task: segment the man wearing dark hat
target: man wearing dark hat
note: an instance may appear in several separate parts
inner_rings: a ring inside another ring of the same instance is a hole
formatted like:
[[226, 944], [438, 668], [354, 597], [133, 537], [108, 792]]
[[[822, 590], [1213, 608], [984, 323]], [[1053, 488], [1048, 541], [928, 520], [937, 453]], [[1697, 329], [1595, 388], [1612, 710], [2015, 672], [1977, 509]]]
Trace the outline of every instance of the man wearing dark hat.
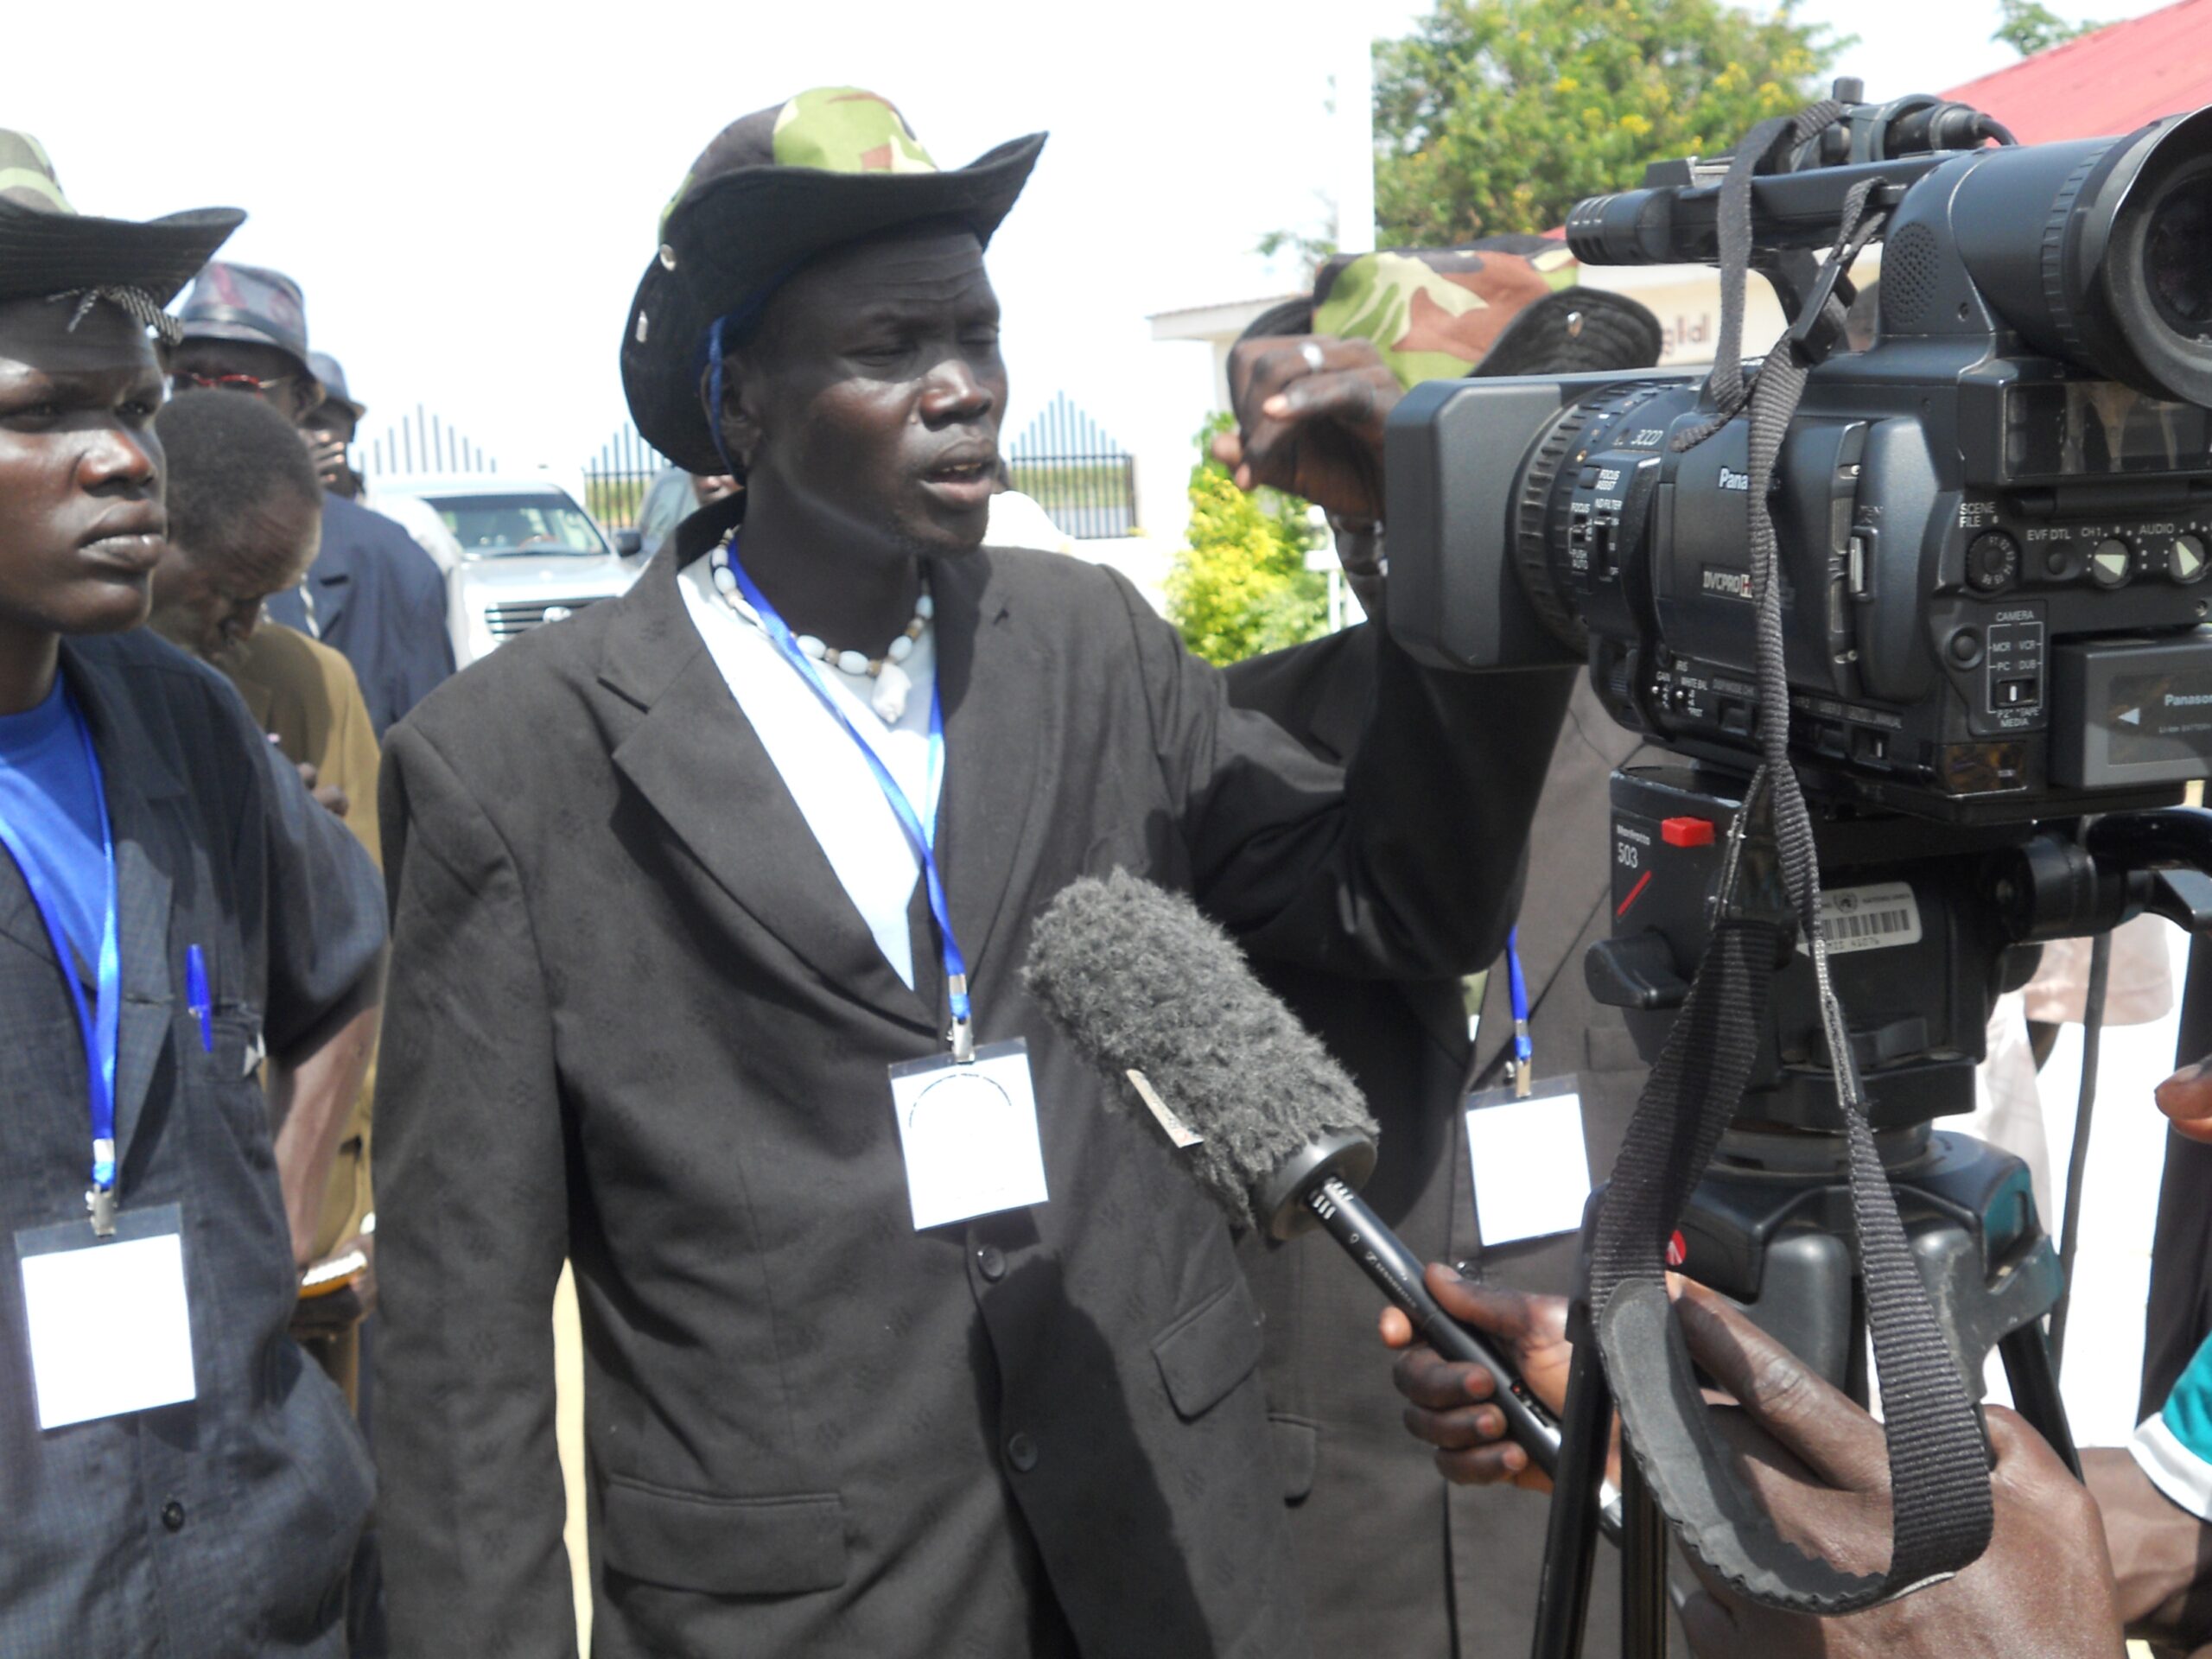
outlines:
[[[1339, 1251], [1248, 1236], [1239, 1251], [1268, 1322], [1263, 1373], [1300, 1572], [1317, 1648], [1411, 1654], [1510, 1655], [1528, 1650], [1543, 1544], [1524, 1497], [1474, 1486], [1443, 1487], [1427, 1448], [1405, 1433], [1399, 1395], [1378, 1387], [1374, 1287]], [[1636, 301], [1573, 283], [1573, 263], [1555, 240], [1514, 236], [1451, 250], [1398, 250], [1332, 258], [1317, 274], [1315, 296], [1287, 302], [1255, 320], [1235, 353], [1235, 378], [1254, 411], [1267, 395], [1337, 393], [1363, 408], [1361, 430], [1376, 433], [1400, 392], [1429, 378], [1647, 369], [1662, 346], [1659, 322]], [[1463, 1262], [1471, 1274], [1541, 1292], [1571, 1289], [1579, 1239], [1573, 1232], [1502, 1240], [1479, 1226], [1463, 1106], [1468, 1093], [1511, 1084], [1516, 1029], [1508, 963], [1485, 976], [1471, 1043], [1465, 988], [1457, 976], [1397, 982], [1262, 961], [1257, 970], [1352, 1074], [1384, 1130], [1366, 1195], [1423, 1259]], [[1611, 721], [1580, 675], [1540, 798], [1513, 947], [1526, 994], [1535, 1074], [1576, 1079], [1583, 1181], [1610, 1169], [1645, 1074], [1619, 1014], [1592, 1001], [1580, 970], [1588, 944], [1609, 932], [1608, 794], [1611, 769], [1636, 758], [1639, 741]], [[1226, 676], [1232, 701], [1269, 715], [1313, 752], [1344, 764], [1357, 752], [1379, 646], [1372, 623], [1232, 666]], [[1370, 502], [1337, 498], [1339, 552], [1366, 613], [1382, 617], [1387, 599]], [[1586, 1649], [1594, 1659], [1617, 1640], [1616, 1575], [1599, 1573]]]
[[1031, 1001], [1020, 975], [1035, 912], [1074, 877], [1122, 867], [1192, 893], [1255, 953], [1407, 978], [1471, 969], [1497, 949], [1567, 677], [1531, 673], [1481, 689], [1377, 647], [1375, 730], [1348, 776], [1226, 702], [1222, 685], [1119, 575], [1065, 556], [982, 548], [1007, 385], [982, 250], [1028, 176], [1041, 134], [941, 171], [881, 98], [823, 88], [733, 124], [678, 190], [624, 330], [622, 368], [640, 430], [679, 467], [742, 476], [744, 490], [695, 513], [627, 594], [510, 645], [429, 699], [388, 744], [385, 804], [397, 953], [378, 1105], [381, 1508], [395, 1651], [563, 1653], [574, 1642], [553, 1425], [550, 1300], [563, 1256], [574, 1260], [584, 1337], [595, 1650], [603, 1656], [884, 1654], [1296, 1655], [1307, 1648], [1255, 1370], [1262, 1337], [1220, 1217]]
[[163, 308], [243, 217], [217, 209], [137, 224], [76, 215], [34, 141], [0, 131], [0, 1652], [23, 1659], [156, 1653], [185, 1658], [343, 1654], [344, 1577], [371, 1498], [371, 1469], [340, 1395], [286, 1333], [334, 1143], [360, 1077], [380, 969], [383, 931], [375, 870], [335, 818], [315, 805], [219, 676], [141, 627], [164, 533], [163, 453], [153, 424], [163, 383], [150, 330], [170, 338]]
[[444, 572], [450, 572], [463, 558], [459, 543], [429, 503], [416, 497], [371, 492], [366, 479], [353, 466], [350, 450], [367, 408], [351, 396], [342, 364], [328, 353], [313, 350], [307, 359], [323, 395], [300, 423], [315, 465], [328, 491], [398, 523]]
[[[351, 661], [378, 736], [454, 670], [444, 577], [434, 561], [393, 521], [334, 494], [326, 494], [320, 551], [304, 584], [270, 601], [270, 617], [330, 645]], [[279, 271], [213, 261], [201, 274], [180, 311], [184, 332], [171, 364], [175, 390], [222, 389], [264, 397], [297, 427], [322, 403], [322, 388], [311, 370], [303, 297], [296, 283]]]

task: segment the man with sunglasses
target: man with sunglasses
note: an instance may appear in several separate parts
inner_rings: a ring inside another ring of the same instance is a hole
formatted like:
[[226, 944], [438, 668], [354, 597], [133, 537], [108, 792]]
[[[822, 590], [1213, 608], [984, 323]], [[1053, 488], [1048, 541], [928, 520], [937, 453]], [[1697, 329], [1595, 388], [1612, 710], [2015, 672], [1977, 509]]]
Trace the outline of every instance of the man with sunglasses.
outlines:
[[[335, 494], [325, 493], [320, 550], [305, 582], [270, 600], [270, 616], [331, 645], [351, 661], [378, 736], [454, 669], [443, 578], [435, 563], [396, 522]], [[263, 268], [213, 262], [202, 272], [181, 310], [184, 335], [171, 360], [172, 389], [232, 391], [263, 398], [296, 428], [302, 425], [323, 401], [323, 389], [311, 369], [302, 291], [288, 276]]]

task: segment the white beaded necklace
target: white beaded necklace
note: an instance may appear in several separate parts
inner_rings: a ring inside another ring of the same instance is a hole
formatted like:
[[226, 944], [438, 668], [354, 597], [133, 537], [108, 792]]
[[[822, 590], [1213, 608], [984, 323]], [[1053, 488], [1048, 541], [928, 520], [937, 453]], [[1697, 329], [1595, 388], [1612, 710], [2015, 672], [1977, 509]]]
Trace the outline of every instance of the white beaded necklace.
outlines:
[[[931, 622], [934, 604], [929, 591], [927, 566], [920, 571], [920, 588], [913, 616], [902, 632], [893, 639], [880, 658], [871, 658], [857, 650], [835, 650], [814, 635], [795, 633], [792, 643], [807, 657], [855, 678], [870, 678], [875, 683], [869, 699], [871, 708], [888, 725], [896, 725], [904, 716], [913, 683], [902, 665]], [[728, 606], [739, 614], [739, 582], [730, 563], [731, 537], [726, 537], [709, 555], [713, 585]]]

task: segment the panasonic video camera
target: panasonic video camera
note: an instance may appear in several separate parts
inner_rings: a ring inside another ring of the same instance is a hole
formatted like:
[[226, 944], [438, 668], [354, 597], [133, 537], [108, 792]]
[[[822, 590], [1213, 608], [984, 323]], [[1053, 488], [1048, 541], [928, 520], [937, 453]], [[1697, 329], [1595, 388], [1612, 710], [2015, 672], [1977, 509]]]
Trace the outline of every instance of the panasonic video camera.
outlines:
[[[1968, 148], [2003, 131], [1974, 111], [1922, 96], [1872, 106], [1843, 88], [1846, 115], [1751, 186], [1752, 263], [1808, 320], [1815, 251], [1834, 244], [1852, 188], [1872, 179], [1871, 203], [1885, 207], [1877, 343], [1818, 362], [1787, 431], [1773, 489], [1796, 759], [1816, 795], [1962, 823], [2008, 823], [2174, 800], [2180, 781], [2212, 772], [2212, 109], [2164, 119], [2121, 139]], [[1414, 388], [1392, 413], [1386, 440], [1392, 633], [1426, 662], [1474, 669], [1585, 659], [1611, 715], [1681, 753], [1749, 771], [1754, 759], [1746, 421], [1681, 451], [1674, 439], [1710, 413], [1700, 374], [1440, 380]], [[1720, 162], [1656, 163], [1642, 189], [1581, 202], [1567, 221], [1570, 245], [1586, 264], [1717, 262]]]

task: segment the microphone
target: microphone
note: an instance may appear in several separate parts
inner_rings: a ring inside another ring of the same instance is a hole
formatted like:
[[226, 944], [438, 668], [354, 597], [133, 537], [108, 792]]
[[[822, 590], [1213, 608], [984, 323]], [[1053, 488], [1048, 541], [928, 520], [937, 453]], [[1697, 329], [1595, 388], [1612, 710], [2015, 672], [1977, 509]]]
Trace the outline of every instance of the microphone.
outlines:
[[[1489, 1370], [1510, 1436], [1546, 1474], [1556, 1473], [1561, 1438], [1557, 1420], [1482, 1338], [1452, 1318], [1427, 1290], [1421, 1263], [1357, 1192], [1374, 1168], [1378, 1128], [1351, 1077], [1252, 973], [1233, 940], [1187, 899], [1117, 869], [1104, 879], [1082, 877], [1058, 893], [1035, 922], [1023, 981], [1052, 1020], [1093, 1065], [1120, 1085], [1108, 1093], [1131, 1116], [1150, 1117], [1183, 1154], [1187, 1171], [1233, 1222], [1285, 1241], [1318, 1225], [1332, 1236], [1440, 1355]], [[1600, 1501], [1608, 1535], [1618, 1536], [1618, 1496], [1608, 1485]]]

